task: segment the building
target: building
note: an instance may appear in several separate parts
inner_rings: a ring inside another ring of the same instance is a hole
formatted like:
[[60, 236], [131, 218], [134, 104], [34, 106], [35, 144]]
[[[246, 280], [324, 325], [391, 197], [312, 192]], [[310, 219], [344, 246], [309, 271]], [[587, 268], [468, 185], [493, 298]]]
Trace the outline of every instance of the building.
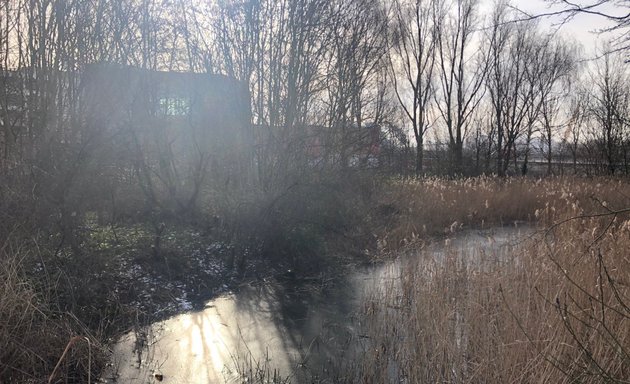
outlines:
[[252, 164], [253, 142], [251, 119], [250, 99], [247, 85], [226, 76], [209, 74], [153, 71], [127, 66], [108, 64], [95, 64], [87, 67], [82, 76], [82, 107], [88, 132], [106, 132], [112, 137], [119, 135], [127, 138], [126, 144], [131, 151], [141, 152], [146, 164], [156, 170], [161, 178], [175, 178], [177, 183], [184, 183], [187, 176], [203, 167], [204, 173], [216, 178], [229, 178], [233, 181], [248, 176]]

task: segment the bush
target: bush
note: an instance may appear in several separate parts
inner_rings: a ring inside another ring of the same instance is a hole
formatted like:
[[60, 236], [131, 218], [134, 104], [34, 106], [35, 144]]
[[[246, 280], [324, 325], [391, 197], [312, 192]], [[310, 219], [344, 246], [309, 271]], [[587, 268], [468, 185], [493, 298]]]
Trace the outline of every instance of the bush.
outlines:
[[255, 259], [259, 258], [281, 269], [290, 269], [300, 272], [317, 272], [324, 266], [328, 257], [338, 257], [342, 251], [363, 249], [370, 232], [368, 222], [371, 200], [370, 194], [375, 188], [375, 175], [371, 173], [351, 172], [344, 177], [340, 174], [312, 175], [305, 175], [286, 185], [269, 191], [262, 191], [235, 199], [226, 198], [215, 213], [220, 219], [227, 241], [235, 246], [235, 258], [242, 257], [236, 262], [243, 266], [246, 262], [245, 258]]

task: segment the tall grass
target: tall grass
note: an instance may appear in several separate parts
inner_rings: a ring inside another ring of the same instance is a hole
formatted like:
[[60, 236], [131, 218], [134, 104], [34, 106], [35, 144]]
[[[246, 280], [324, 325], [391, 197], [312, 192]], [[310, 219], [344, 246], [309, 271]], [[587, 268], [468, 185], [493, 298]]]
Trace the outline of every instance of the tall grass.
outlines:
[[[385, 287], [366, 301], [361, 317], [367, 344], [344, 379], [349, 382], [365, 382], [534, 383], [626, 383], [630, 381], [630, 259], [627, 252], [630, 247], [630, 216], [622, 209], [630, 206], [630, 188], [625, 181], [552, 179], [538, 182], [523, 180], [505, 182], [480, 179], [471, 181], [444, 182], [437, 180], [425, 185], [405, 186], [423, 195], [407, 194], [414, 210], [423, 205], [429, 212], [418, 211], [418, 217], [407, 216], [407, 225], [413, 226], [434, 216], [438, 226], [464, 219], [471, 211], [493, 220], [504, 218], [516, 219], [530, 216], [540, 224], [541, 231], [535, 236], [515, 246], [506, 253], [487, 255], [481, 258], [453, 250], [442, 260], [430, 253], [420, 252], [417, 260], [403, 268], [395, 283]], [[448, 219], [441, 219], [429, 202], [448, 207]]]
[[[526, 220], [540, 227], [540, 235], [511, 249], [510, 254], [488, 255], [483, 263], [454, 251], [439, 259], [420, 250], [418, 260], [402, 269], [398, 279], [365, 302], [360, 318], [362, 339], [366, 345], [356, 357], [328, 370], [336, 373], [331, 382], [495, 382], [630, 382], [630, 280], [630, 260], [625, 250], [630, 249], [630, 220], [624, 209], [630, 207], [630, 186], [625, 180], [548, 178], [543, 180], [483, 178], [458, 180], [393, 180], [376, 185], [380, 181], [367, 178], [320, 183], [316, 180], [300, 183], [263, 199], [217, 211], [218, 223], [228, 240], [240, 245], [244, 262], [246, 251], [260, 253], [264, 261], [312, 272], [335, 256], [378, 244], [382, 252], [395, 251], [418, 240], [467, 227], [493, 226]], [[33, 271], [24, 271], [25, 265], [32, 266], [37, 246], [17, 246], [18, 241], [0, 241], [0, 382], [47, 382], [52, 374], [51, 382], [88, 382], [105, 362], [98, 340], [106, 339], [97, 326], [86, 327], [73, 315], [61, 309], [59, 291], [65, 291], [54, 273], [47, 279], [33, 278]], [[260, 380], [282, 381], [273, 370], [250, 365], [249, 372]], [[110, 324], [120, 312], [103, 310], [103, 323]], [[82, 263], [70, 272], [76, 280], [86, 271]], [[85, 290], [86, 297], [104, 295], [98, 290]], [[87, 255], [83, 262], [94, 264], [96, 259]], [[73, 308], [80, 315], [84, 301]]]
[[[0, 383], [32, 383], [89, 382], [101, 368], [104, 361], [103, 349], [95, 337], [72, 314], [60, 312], [51, 305], [54, 301], [42, 295], [48, 290], [37, 287], [26, 278], [23, 269], [23, 261], [28, 255], [23, 246], [17, 246], [10, 240], [0, 246]], [[80, 342], [72, 341], [80, 336]]]
[[[616, 206], [630, 206], [630, 186], [627, 181], [608, 178], [551, 178], [541, 179], [484, 177], [451, 180], [438, 178], [393, 180], [380, 188], [378, 198], [379, 205], [372, 217], [378, 221], [374, 226], [381, 228], [378, 234], [380, 242], [386, 250], [394, 250], [417, 239], [453, 232], [461, 228], [486, 227], [509, 224], [524, 221], [550, 225], [556, 220], [580, 212], [600, 212], [603, 208], [601, 203], [606, 202]], [[577, 211], [573, 211], [573, 203]]]

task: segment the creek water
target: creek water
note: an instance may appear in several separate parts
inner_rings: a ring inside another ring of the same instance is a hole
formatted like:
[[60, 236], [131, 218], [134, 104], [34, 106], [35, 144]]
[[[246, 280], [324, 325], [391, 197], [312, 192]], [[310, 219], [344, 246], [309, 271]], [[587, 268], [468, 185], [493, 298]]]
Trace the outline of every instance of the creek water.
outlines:
[[[272, 383], [274, 376], [288, 378], [289, 382], [303, 382], [305, 377], [315, 377], [331, 366], [330, 361], [349, 358], [355, 340], [361, 338], [357, 315], [366, 296], [398, 278], [401, 268], [407, 268], [418, 253], [409, 250], [395, 260], [374, 265], [357, 267], [345, 277], [326, 282], [320, 286], [289, 281], [279, 282], [260, 282], [243, 286], [237, 291], [208, 301], [203, 310], [184, 313], [154, 324], [142, 331], [129, 333], [120, 339], [114, 348], [112, 366], [104, 377], [104, 382], [133, 383], [244, 383], [244, 376], [263, 376]], [[426, 246], [423, 252], [431, 254], [438, 262], [451, 250], [471, 261], [487, 262], [489, 258], [497, 262], [509, 260], [511, 245], [531, 232], [531, 227], [511, 227], [464, 231]]]

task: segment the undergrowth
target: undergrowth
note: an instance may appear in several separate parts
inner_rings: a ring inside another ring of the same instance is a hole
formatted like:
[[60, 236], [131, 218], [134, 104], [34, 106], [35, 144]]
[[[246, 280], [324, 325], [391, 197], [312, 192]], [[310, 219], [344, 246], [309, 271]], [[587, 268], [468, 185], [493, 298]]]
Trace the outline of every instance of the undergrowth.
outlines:
[[[0, 246], [0, 325], [0, 382], [6, 383], [77, 382], [87, 382], [96, 378], [106, 361], [106, 356], [103, 336], [86, 327], [74, 314], [61, 310], [54, 305], [55, 299], [45, 296], [46, 291], [40, 289], [28, 279], [22, 267], [23, 258], [28, 256], [23, 248], [8, 241]], [[75, 339], [77, 335], [81, 335], [80, 340]], [[63, 358], [61, 353], [67, 350]]]
[[[564, 222], [536, 238], [513, 249], [510, 257], [500, 262], [480, 265], [468, 262], [459, 254], [440, 262], [420, 253], [418, 263], [403, 269], [397, 285], [376, 294], [364, 307], [361, 319], [369, 345], [365, 353], [331, 371], [341, 372], [335, 382], [517, 382], [622, 382], [630, 377], [628, 359], [628, 307], [630, 266], [625, 250], [630, 248], [630, 226], [626, 210], [630, 205], [630, 188], [625, 180], [598, 178], [505, 179], [486, 177], [457, 180], [430, 179], [410, 180], [361, 177], [302, 181], [283, 189], [230, 200], [201, 207], [204, 219], [184, 220], [156, 216], [146, 223], [127, 222], [96, 224], [86, 214], [73, 234], [80, 251], [66, 246], [55, 233], [2, 235], [0, 271], [3, 292], [0, 303], [0, 382], [43, 382], [53, 374], [52, 382], [86, 382], [94, 378], [106, 362], [105, 346], [134, 324], [156, 319], [144, 315], [175, 299], [174, 291], [215, 293], [224, 282], [249, 269], [293, 270], [302, 275], [333, 267], [339, 258], [393, 255], [403, 247], [419, 247], [422, 240], [467, 228], [488, 227], [526, 221], [542, 229]], [[143, 297], [157, 306], [143, 306]]]
[[[432, 185], [410, 187], [425, 192], [423, 196], [450, 206], [457, 219], [463, 218], [472, 210], [493, 220], [522, 218], [528, 203], [540, 230], [534, 236], [498, 253], [483, 255], [451, 250], [445, 259], [438, 259], [435, 254], [419, 251], [418, 258], [402, 268], [397, 280], [374, 294], [364, 304], [361, 319], [368, 343], [353, 361], [343, 363], [348, 373], [343, 381], [379, 383], [395, 382], [522, 383], [626, 383], [630, 378], [630, 263], [627, 252], [630, 247], [630, 186], [624, 181], [551, 179], [535, 182], [524, 180], [502, 182], [490, 181], [499, 188], [497, 199], [491, 200], [492, 188], [487, 187], [489, 180], [454, 182], [463, 189], [448, 189], [448, 182], [434, 181]], [[455, 197], [464, 191], [468, 183], [471, 192], [465, 203]], [[503, 193], [516, 199], [509, 204]], [[525, 202], [525, 207], [511, 207]]]

